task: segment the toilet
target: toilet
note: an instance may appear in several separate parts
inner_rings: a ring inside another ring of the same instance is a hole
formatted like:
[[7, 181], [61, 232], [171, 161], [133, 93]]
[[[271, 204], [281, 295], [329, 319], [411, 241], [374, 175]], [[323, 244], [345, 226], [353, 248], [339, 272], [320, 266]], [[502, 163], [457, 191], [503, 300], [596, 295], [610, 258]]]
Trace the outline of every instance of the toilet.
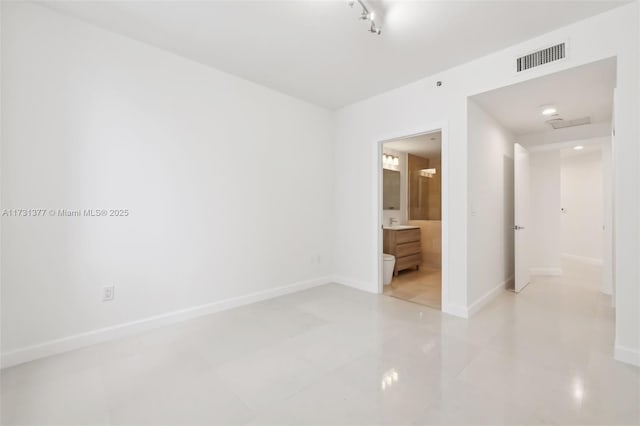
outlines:
[[383, 254], [383, 281], [384, 285], [389, 285], [392, 280], [395, 263], [395, 256], [388, 254]]

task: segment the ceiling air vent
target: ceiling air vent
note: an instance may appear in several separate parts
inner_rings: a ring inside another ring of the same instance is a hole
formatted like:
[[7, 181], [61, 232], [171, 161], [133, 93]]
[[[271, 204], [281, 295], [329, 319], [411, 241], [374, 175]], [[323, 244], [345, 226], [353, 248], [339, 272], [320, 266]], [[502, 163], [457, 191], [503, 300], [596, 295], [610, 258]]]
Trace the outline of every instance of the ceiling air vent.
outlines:
[[566, 44], [565, 42], [540, 50], [517, 58], [516, 63], [517, 72], [521, 72], [533, 68], [552, 62], [566, 58]]
[[585, 117], [571, 120], [565, 120], [561, 118], [557, 118], [549, 120], [546, 122], [554, 128], [552, 129], [560, 129], [577, 126], [590, 124], [591, 122], [590, 117]]

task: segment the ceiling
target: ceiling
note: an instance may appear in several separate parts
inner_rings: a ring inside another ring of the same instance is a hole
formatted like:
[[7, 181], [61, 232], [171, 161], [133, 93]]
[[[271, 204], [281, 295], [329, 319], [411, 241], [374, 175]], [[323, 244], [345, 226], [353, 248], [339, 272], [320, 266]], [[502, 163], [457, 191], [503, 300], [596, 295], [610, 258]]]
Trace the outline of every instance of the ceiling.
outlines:
[[597, 144], [583, 145], [583, 149], [579, 150], [576, 150], [572, 147], [564, 148], [559, 150], [561, 158], [570, 158], [593, 154], [602, 151], [602, 142]]
[[556, 107], [558, 116], [566, 120], [570, 120], [582, 117], [591, 117], [591, 123], [611, 122], [613, 106], [613, 91], [616, 79], [616, 61], [612, 58], [585, 65], [474, 96], [473, 100], [511, 131], [517, 135], [543, 132], [553, 130], [545, 121], [552, 117], [546, 117], [541, 114], [541, 105], [552, 105]]
[[441, 156], [441, 131], [432, 133], [424, 134], [412, 137], [392, 141], [384, 143], [384, 147], [395, 151], [407, 153], [426, 158], [436, 158]]
[[520, 1], [411, 1], [389, 0], [369, 3], [381, 20], [383, 31], [380, 36], [369, 33], [367, 23], [358, 20], [360, 10], [357, 5], [350, 9], [346, 0], [235, 1], [153, 1], [155, 0], [85, 1], [41, 1], [42, 5], [238, 76], [313, 103], [334, 109], [403, 85], [625, 3], [625, 1]]

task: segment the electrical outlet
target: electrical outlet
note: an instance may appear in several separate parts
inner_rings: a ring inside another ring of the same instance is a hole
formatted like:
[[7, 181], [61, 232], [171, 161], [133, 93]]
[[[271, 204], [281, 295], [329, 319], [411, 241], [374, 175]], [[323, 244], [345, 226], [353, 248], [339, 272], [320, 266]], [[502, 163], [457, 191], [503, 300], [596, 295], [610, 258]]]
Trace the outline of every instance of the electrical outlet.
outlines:
[[114, 285], [110, 285], [108, 286], [104, 286], [103, 289], [103, 295], [102, 300], [105, 301], [111, 301], [114, 299], [115, 293], [115, 287]]

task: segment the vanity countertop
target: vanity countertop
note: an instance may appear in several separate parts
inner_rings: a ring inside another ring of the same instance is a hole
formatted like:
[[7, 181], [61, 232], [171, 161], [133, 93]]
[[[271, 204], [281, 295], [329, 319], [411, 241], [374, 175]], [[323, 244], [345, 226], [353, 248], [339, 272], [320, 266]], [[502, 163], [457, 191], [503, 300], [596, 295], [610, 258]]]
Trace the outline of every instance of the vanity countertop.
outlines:
[[419, 229], [419, 227], [418, 226], [404, 225], [396, 225], [392, 226], [383, 226], [383, 229], [390, 230], [396, 230], [396, 231], [400, 230], [415, 229]]

